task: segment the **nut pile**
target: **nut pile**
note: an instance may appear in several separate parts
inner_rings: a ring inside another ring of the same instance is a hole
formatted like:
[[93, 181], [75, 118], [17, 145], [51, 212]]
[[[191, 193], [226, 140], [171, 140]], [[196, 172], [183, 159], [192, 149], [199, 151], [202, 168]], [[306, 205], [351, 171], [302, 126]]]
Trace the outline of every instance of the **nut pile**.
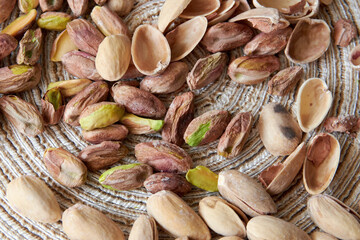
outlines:
[[[331, 31], [326, 21], [309, 18], [316, 16], [320, 6], [320, 0], [254, 0], [251, 7], [245, 0], [166, 0], [161, 9], [156, 25], [142, 24], [131, 33], [122, 18], [133, 9], [134, 0], [94, 0], [98, 5], [90, 9], [88, 0], [66, 0], [73, 14], [58, 12], [66, 3], [61, 0], [18, 0], [18, 7], [24, 13], [0, 32], [0, 59], [5, 58], [19, 46], [15, 64], [0, 69], [0, 111], [16, 130], [29, 137], [41, 134], [47, 126], [57, 124], [61, 121], [75, 127], [81, 127], [83, 139], [91, 143], [76, 156], [62, 148], [49, 148], [44, 152], [43, 163], [52, 178], [69, 189], [85, 184], [89, 171], [103, 170], [98, 183], [114, 191], [128, 191], [144, 186], [151, 194], [146, 203], [148, 216], [140, 216], [134, 223], [128, 239], [158, 239], [158, 225], [177, 239], [212, 239], [210, 230], [228, 240], [290, 239], [334, 239], [360, 239], [360, 215], [334, 197], [322, 194], [331, 183], [339, 163], [341, 150], [338, 140], [330, 133], [334, 131], [356, 134], [360, 127], [360, 119], [355, 116], [339, 116], [327, 118], [324, 124], [326, 132], [317, 134], [307, 145], [303, 138], [303, 132], [310, 132], [319, 127], [331, 108], [333, 97], [325, 82], [317, 78], [308, 79], [298, 89], [296, 119], [280, 103], [269, 103], [262, 108], [257, 125], [257, 130], [266, 149], [274, 156], [288, 156], [282, 163], [273, 165], [261, 173], [258, 180], [236, 170], [224, 170], [216, 174], [205, 166], [195, 166], [191, 157], [181, 146], [186, 144], [192, 147], [206, 145], [219, 139], [217, 150], [220, 156], [229, 159], [239, 156], [254, 125], [254, 116], [249, 112], [231, 113], [223, 109], [212, 110], [195, 117], [194, 90], [201, 89], [216, 81], [226, 72], [230, 81], [251, 86], [268, 80], [268, 94], [286, 97], [303, 77], [304, 69], [297, 65], [282, 70], [280, 59], [275, 55], [284, 50], [285, 56], [293, 63], [307, 63], [315, 61], [327, 51], [331, 40]], [[53, 223], [62, 220], [63, 231], [72, 239], [125, 239], [123, 231], [110, 218], [94, 208], [78, 203], [62, 212], [54, 194], [41, 179], [26, 175], [13, 180], [7, 185], [6, 197], [10, 205], [24, 216], [38, 222]], [[312, 195], [307, 202], [309, 216], [323, 232], [315, 232], [310, 236], [293, 224], [269, 215], [277, 213], [277, 207], [272, 197], [286, 191], [302, 168], [305, 191]], [[41, 113], [36, 107], [13, 94], [29, 90], [37, 86], [41, 79], [40, 54], [44, 41], [42, 31], [59, 31], [50, 54], [51, 61], [60, 62], [75, 79], [50, 83], [41, 100]], [[130, 134], [151, 134], [161, 132], [162, 140], [138, 143], [135, 148], [137, 163], [113, 166], [128, 155], [129, 149], [121, 142]], [[340, 19], [335, 26], [333, 37], [336, 45], [346, 47], [357, 35], [355, 25], [347, 19]], [[206, 197], [199, 202], [199, 215], [180, 198], [190, 191], [193, 186], [212, 192], [219, 192], [219, 196]], [[192, 69], [182, 60], [200, 44], [209, 52], [207, 56], [198, 59]], [[16, 0], [0, 0], [0, 22], [4, 22], [15, 7]], [[360, 69], [360, 45], [351, 50], [349, 62], [354, 69]], [[175, 96], [168, 109], [156, 94]], [[231, 60], [227, 52], [242, 47], [244, 55]], [[90, 12], [91, 21], [81, 18]], [[179, 18], [183, 20], [177, 26], [173, 21]], [[38, 16], [38, 4], [42, 13]], [[324, 0], [323, 5], [332, 3]]]

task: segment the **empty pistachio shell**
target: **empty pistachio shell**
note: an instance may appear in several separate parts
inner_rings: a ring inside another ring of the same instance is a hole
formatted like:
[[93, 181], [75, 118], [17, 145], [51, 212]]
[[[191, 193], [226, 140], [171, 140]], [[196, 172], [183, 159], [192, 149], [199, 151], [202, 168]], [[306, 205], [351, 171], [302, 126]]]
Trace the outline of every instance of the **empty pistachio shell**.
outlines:
[[286, 14], [295, 14], [303, 11], [305, 7], [307, 1], [305, 0], [286, 0], [288, 1], [280, 0], [254, 0], [253, 3], [255, 7], [268, 7], [275, 8], [279, 10], [279, 12]]
[[321, 57], [325, 53], [329, 46], [331, 38], [330, 37], [330, 29], [326, 22], [322, 20], [316, 19], [310, 19], [306, 18], [298, 22], [291, 35], [286, 47], [285, 52], [286, 57], [291, 61], [295, 63], [307, 63], [312, 62]]
[[286, 158], [284, 162], [279, 164], [273, 165], [266, 169], [259, 175], [259, 179], [263, 184], [267, 191], [271, 195], [275, 195], [281, 193], [287, 189], [290, 185], [300, 170], [302, 166], [306, 156], [306, 146], [304, 142], [295, 149], [293, 153]]
[[166, 38], [170, 46], [171, 50], [171, 61], [175, 61], [180, 60], [185, 57], [196, 47], [203, 37], [206, 31], [207, 27], [207, 18], [198, 16], [192, 19], [181, 24], [174, 29], [170, 32], [166, 34]]
[[360, 238], [360, 216], [352, 209], [337, 199], [333, 197], [326, 195], [317, 195], [310, 197], [307, 203], [307, 210], [311, 218], [316, 225], [322, 230], [340, 239], [355, 240]]
[[158, 240], [158, 233], [155, 220], [151, 217], [143, 215], [141, 215], [141, 216], [137, 218], [132, 227], [128, 240]]
[[223, 0], [218, 10], [215, 12], [207, 16], [206, 16], [209, 22], [209, 26], [211, 26], [221, 22], [225, 22], [226, 20], [232, 16], [236, 9], [240, 4], [240, 1], [232, 0]]
[[310, 236], [312, 240], [336, 240], [338, 239], [334, 237], [329, 234], [325, 233], [326, 232], [314, 231]]
[[260, 215], [276, 213], [277, 209], [276, 205], [269, 194], [266, 191], [259, 182], [245, 174], [235, 170], [226, 170], [219, 173], [218, 186], [219, 191], [222, 197], [241, 209], [244, 213], [252, 217]]
[[160, 31], [154, 27], [150, 25], [142, 25], [135, 29], [132, 41], [131, 48], [132, 59], [137, 69], [142, 73], [146, 75], [154, 75], [162, 73], [166, 69], [170, 62], [171, 57], [171, 53], [168, 41]]
[[360, 70], [360, 45], [355, 46], [352, 50], [351, 50], [349, 58], [350, 64], [355, 70]]
[[332, 134], [322, 133], [315, 136], [310, 143], [307, 154], [303, 169], [303, 179], [306, 190], [311, 194], [318, 194], [324, 191], [328, 187], [332, 180], [338, 167], [340, 155], [340, 146], [338, 141]]
[[180, 15], [190, 2], [192, 0], [166, 0], [164, 4], [161, 9], [158, 20], [158, 29], [162, 32], [163, 32], [167, 29], [168, 25]]
[[319, 126], [326, 116], [332, 104], [332, 93], [328, 89], [327, 84], [322, 80], [317, 78], [309, 79], [302, 84], [299, 90], [296, 101], [297, 107], [297, 119], [299, 123], [300, 128], [305, 132], [309, 132]]
[[207, 16], [216, 11], [220, 8], [220, 1], [218, 0], [192, 0], [187, 6], [181, 14], [180, 17], [189, 19], [192, 18], [199, 16]]
[[[294, 24], [301, 20], [308, 18], [310, 18], [315, 16], [318, 14], [320, 6], [320, 0], [309, 0], [304, 1], [306, 2], [304, 7], [302, 11], [300, 11], [294, 14], [283, 14], [286, 19], [292, 24]], [[322, 1], [329, 1], [327, 0], [321, 0]]]
[[51, 51], [50, 56], [51, 61], [57, 62], [61, 61], [61, 57], [65, 54], [67, 53], [78, 49], [75, 44], [74, 44], [70, 38], [69, 34], [68, 34], [67, 30], [64, 30], [64, 31], [60, 33], [54, 41], [53, 44]]
[[302, 136], [302, 132], [298, 124], [294, 118], [290, 114], [281, 104], [275, 103], [269, 103], [263, 107], [263, 110], [261, 111], [258, 126], [258, 130], [262, 141], [265, 147], [272, 155], [277, 156], [282, 156], [291, 154], [299, 144], [301, 141]]
[[186, 177], [187, 181], [191, 183], [192, 185], [210, 192], [217, 192], [218, 190], [218, 186], [217, 188], [218, 182], [218, 175], [211, 171], [211, 170], [204, 166], [197, 166], [196, 168], [192, 169], [187, 172]]

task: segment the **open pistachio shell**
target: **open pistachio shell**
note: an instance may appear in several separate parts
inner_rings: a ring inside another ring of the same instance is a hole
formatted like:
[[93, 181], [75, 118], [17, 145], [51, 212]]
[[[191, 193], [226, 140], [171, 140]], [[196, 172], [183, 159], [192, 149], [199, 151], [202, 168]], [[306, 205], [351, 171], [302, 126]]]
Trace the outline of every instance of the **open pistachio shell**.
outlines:
[[332, 104], [332, 93], [328, 89], [327, 85], [323, 80], [316, 78], [312, 78], [304, 82], [301, 86], [298, 93], [296, 103], [297, 101], [297, 119], [299, 123], [300, 128], [305, 132], [309, 132], [319, 126], [326, 116]]
[[183, 11], [189, 4], [191, 0], [166, 0], [164, 4], [161, 9], [158, 20], [158, 29], [162, 32], [164, 32], [170, 23], [176, 19]]
[[53, 43], [50, 56], [51, 61], [58, 62], [60, 62], [61, 61], [61, 57], [68, 52], [76, 50], [78, 50], [78, 49], [74, 43], [72, 41], [66, 29], [64, 31], [59, 34]]
[[338, 141], [333, 135], [326, 133], [322, 133], [315, 136], [311, 141], [308, 148], [306, 159], [304, 163], [303, 170], [303, 180], [306, 191], [313, 195], [318, 194], [324, 191], [330, 184], [334, 176], [338, 166], [340, 157], [340, 146]]
[[181, 14], [180, 17], [184, 18], [189, 19], [199, 16], [208, 16], [208, 15], [213, 13], [219, 9], [221, 4], [219, 0], [191, 0], [191, 1], [185, 9]]
[[255, 7], [266, 7], [275, 8], [279, 10], [279, 12], [286, 14], [295, 14], [304, 11], [306, 0], [285, 0], [287, 1], [281, 0], [253, 0], [253, 3]]
[[350, 64], [354, 69], [359, 70], [360, 70], [360, 45], [357, 45], [356, 47], [351, 50], [349, 59], [350, 63]]
[[238, 7], [239, 7], [240, 3], [240, 1], [234, 0], [223, 0], [221, 3], [220, 8], [215, 12], [207, 16], [206, 16], [209, 22], [208, 25], [211, 26], [221, 22], [223, 22], [230, 18]]
[[312, 19], [306, 18], [298, 22], [291, 35], [286, 47], [285, 52], [286, 57], [291, 61], [295, 63], [308, 63], [316, 60], [322, 56], [327, 50], [329, 46], [331, 37], [330, 36], [330, 29], [328, 25], [325, 21], [317, 19]]
[[159, 30], [154, 27], [150, 25], [140, 25], [135, 31], [133, 37], [131, 48], [132, 59], [134, 64], [138, 70], [142, 73], [146, 75], [154, 75], [162, 73], [166, 69], [170, 62], [171, 57], [171, 53], [169, 45], [165, 37]]
[[317, 14], [319, 10], [320, 6], [320, 0], [306, 0], [305, 3], [303, 10], [294, 14], [284, 14], [284, 17], [292, 24], [296, 23], [301, 20], [308, 18], [315, 17]]
[[[207, 18], [199, 16], [192, 19], [178, 26], [170, 32], [166, 34], [166, 38], [170, 46], [171, 50], [171, 61], [176, 61], [181, 59], [185, 57], [196, 47], [203, 37], [206, 31], [207, 27]], [[158, 46], [158, 43], [155, 45]]]

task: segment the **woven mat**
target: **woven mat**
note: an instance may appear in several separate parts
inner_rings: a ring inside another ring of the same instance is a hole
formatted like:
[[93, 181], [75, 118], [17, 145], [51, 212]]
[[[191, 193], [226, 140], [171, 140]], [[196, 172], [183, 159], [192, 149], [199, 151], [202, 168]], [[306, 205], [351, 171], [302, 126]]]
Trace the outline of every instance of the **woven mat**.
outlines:
[[[15, 178], [25, 174], [35, 175], [43, 179], [54, 192], [63, 210], [78, 202], [89, 205], [105, 213], [119, 224], [127, 236], [134, 220], [141, 214], [146, 213], [145, 203], [150, 194], [143, 188], [132, 191], [117, 192], [101, 187], [97, 180], [102, 172], [89, 173], [86, 185], [72, 189], [62, 186], [49, 175], [42, 161], [44, 150], [50, 147], [62, 147], [75, 155], [89, 144], [82, 139], [80, 129], [62, 123], [47, 128], [43, 134], [32, 138], [19, 134], [15, 128], [0, 114], [0, 205], [0, 239], [68, 239], [62, 231], [61, 222], [54, 224], [41, 224], [21, 216], [12, 209], [5, 198], [6, 185]], [[216, 154], [217, 141], [205, 146], [191, 148], [184, 146], [185, 150], [192, 156], [195, 165], [204, 165], [216, 172], [226, 169], [235, 169], [255, 177], [263, 170], [271, 165], [284, 159], [271, 156], [265, 149], [260, 140], [256, 126], [261, 107], [268, 102], [282, 102], [294, 115], [296, 94], [299, 86], [286, 97], [274, 97], [266, 93], [267, 87], [266, 83], [250, 86], [239, 85], [232, 81], [224, 74], [217, 82], [195, 92], [196, 116], [213, 109], [225, 109], [233, 113], [241, 111], [251, 111], [255, 119], [254, 127], [240, 156], [231, 160], [225, 160]], [[338, 48], [331, 43], [329, 50], [319, 60], [302, 66], [306, 73], [305, 79], [317, 77], [325, 80], [334, 96], [333, 104], [328, 116], [355, 114], [359, 116], [359, 72], [353, 71], [348, 62], [349, 51], [360, 42], [358, 38], [345, 48]], [[338, 198], [360, 212], [360, 154], [359, 137], [354, 138], [344, 134], [335, 134], [342, 148], [340, 163], [333, 181], [325, 192]], [[306, 212], [306, 202], [309, 196], [303, 186], [301, 173], [299, 174], [289, 189], [282, 194], [274, 197], [278, 210], [277, 216], [296, 225], [310, 233], [315, 228]], [[54, 63], [49, 60], [50, 50], [57, 33], [44, 31], [46, 45], [41, 58], [42, 67], [42, 81], [35, 89], [18, 95], [40, 108], [40, 100], [49, 82], [53, 82], [72, 78], [63, 68], [61, 63]], [[349, 19], [357, 25], [360, 33], [360, 2], [352, 0], [336, 0], [329, 6], [322, 6], [318, 18], [324, 19], [332, 29], [339, 17]], [[125, 20], [132, 32], [141, 23], [155, 24], [163, 1], [151, 1], [142, 0], [136, 1], [134, 9]], [[126, 164], [136, 162], [133, 151], [137, 143], [161, 138], [159, 134], [148, 136], [129, 136], [124, 143], [131, 150], [129, 155], [118, 164]], [[190, 206], [197, 210], [199, 200], [206, 196], [216, 194], [193, 188], [193, 190], [183, 198]], [[184, 60], [192, 67], [198, 58], [206, 55], [206, 51], [199, 47]], [[15, 63], [17, 52], [0, 62], [1, 67]], [[318, 132], [323, 130], [321, 125], [317, 130], [303, 136], [306, 142]], [[175, 95], [159, 96], [168, 106]], [[282, 68], [292, 65], [287, 60], [284, 55], [280, 54]], [[10, 22], [20, 14], [17, 8], [2, 27]], [[241, 56], [240, 50], [230, 52], [231, 57]], [[167, 234], [160, 232], [161, 239], [171, 239]], [[64, 11], [71, 13], [66, 7]]]

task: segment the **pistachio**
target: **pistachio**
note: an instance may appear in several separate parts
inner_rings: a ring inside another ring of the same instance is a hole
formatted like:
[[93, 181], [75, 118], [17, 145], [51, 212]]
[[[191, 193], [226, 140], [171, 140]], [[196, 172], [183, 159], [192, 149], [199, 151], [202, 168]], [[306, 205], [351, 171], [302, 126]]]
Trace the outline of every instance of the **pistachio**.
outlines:
[[3, 23], [11, 14], [15, 6], [16, 2], [16, 0], [0, 0], [0, 7], [1, 5], [0, 12], [0, 23]]
[[149, 197], [146, 204], [147, 211], [150, 216], [154, 217], [158, 224], [164, 229], [168, 232], [175, 237], [181, 237], [186, 236], [194, 240], [210, 240], [211, 236], [208, 228], [201, 218], [179, 197], [176, 194], [169, 191], [163, 190]]
[[67, 23], [70, 22], [72, 17], [69, 15], [65, 13], [59, 12], [48, 12], [41, 14], [38, 20], [37, 21], [38, 26], [41, 28], [49, 30], [60, 31], [62, 31], [67, 28], [66, 27]]
[[128, 134], [128, 129], [124, 126], [119, 124], [115, 124], [104, 128], [96, 129], [89, 131], [83, 130], [82, 133], [84, 139], [89, 142], [94, 143], [100, 143], [104, 141], [119, 141], [125, 139]]
[[[215, 12], [211, 14], [206, 16], [209, 22], [208, 25], [211, 26], [221, 22], [225, 22], [227, 20], [234, 14], [235, 10], [239, 7], [240, 3], [240, 1], [232, 0], [222, 0], [221, 3], [220, 8]], [[245, 0], [245, 1], [247, 5], [247, 1]]]
[[356, 70], [360, 70], [360, 45], [356, 45], [351, 51], [350, 54], [349, 59], [351, 67], [355, 69]]
[[186, 177], [187, 181], [191, 183], [192, 185], [210, 192], [217, 192], [218, 190], [218, 186], [217, 188], [218, 182], [218, 175], [211, 171], [211, 170], [204, 166], [197, 166], [196, 168], [188, 170]]
[[218, 150], [218, 154], [222, 156], [227, 158], [231, 158], [235, 157], [239, 155], [250, 133], [253, 121], [253, 118], [250, 112], [240, 113], [236, 114], [234, 118], [230, 122], [226, 128], [225, 132], [223, 134], [220, 139], [217, 150]]
[[57, 88], [52, 88], [46, 92], [44, 96], [41, 100], [42, 110], [42, 116], [44, 120], [44, 123], [48, 125], [52, 125], [57, 124], [60, 120], [62, 116], [65, 109], [65, 105], [63, 97], [59, 89]]
[[61, 210], [54, 194], [45, 183], [45, 182], [37, 177], [28, 175], [24, 175], [13, 180], [7, 185], [6, 194], [6, 198], [9, 202], [10, 206], [22, 215], [34, 221], [45, 223], [55, 223], [61, 219]]
[[164, 124], [164, 120], [157, 120], [139, 117], [133, 114], [129, 114], [127, 113], [122, 117], [120, 121], [124, 125], [128, 128], [130, 134], [147, 134], [154, 133], [161, 130]]
[[140, 116], [154, 118], [158, 119], [164, 117], [166, 110], [165, 106], [157, 97], [150, 93], [132, 86], [120, 85], [116, 84], [112, 86], [112, 94], [115, 101], [117, 103], [124, 106], [127, 112], [135, 114]]
[[128, 152], [128, 150], [124, 145], [118, 142], [105, 141], [99, 144], [88, 146], [81, 151], [78, 156], [85, 164], [89, 170], [94, 171], [102, 169], [112, 165], [120, 160], [126, 156]]
[[338, 239], [326, 233], [318, 231], [314, 231], [310, 236], [312, 240], [336, 240]]
[[18, 2], [18, 6], [21, 12], [26, 13], [28, 13], [30, 10], [35, 9], [36, 9], [39, 3], [39, 0], [19, 0]]
[[164, 72], [158, 75], [154, 76], [147, 76], [141, 81], [140, 86], [141, 89], [155, 94], [166, 94], [170, 93], [175, 92], [183, 87], [183, 86], [186, 81], [186, 77], [189, 71], [188, 65], [183, 62], [173, 62], [168, 66]]
[[148, 176], [149, 177], [153, 172], [152, 168], [146, 164], [137, 163], [132, 164], [123, 165], [111, 168], [102, 174], [99, 178], [99, 182], [106, 188], [113, 190], [125, 191], [135, 189], [141, 187]]
[[220, 52], [213, 54], [203, 58], [198, 59], [193, 68], [187, 77], [187, 82], [190, 90], [200, 89], [204, 87], [218, 79], [223, 73], [225, 68], [228, 61], [228, 57], [226, 53]]
[[36, 107], [14, 95], [5, 95], [0, 98], [0, 109], [3, 114], [13, 125], [19, 132], [28, 136], [33, 137], [40, 134], [44, 131], [44, 127], [43, 120], [39, 112]]
[[338, 141], [335, 137], [330, 134], [322, 133], [315, 136], [311, 141], [308, 148], [306, 159], [304, 162], [303, 173], [303, 180], [305, 188], [311, 195], [322, 193], [329, 186], [336, 172], [339, 163], [340, 155], [340, 145]]
[[185, 142], [183, 137], [185, 132], [188, 125], [192, 120], [194, 116], [194, 94], [191, 92], [187, 92], [174, 98], [166, 114], [162, 134], [162, 139], [169, 142], [180, 146]]
[[303, 11], [307, 2], [306, 0], [297, 0], [281, 1], [261, 0], [254, 0], [254, 2], [253, 3], [255, 7], [265, 7], [274, 8], [278, 9], [278, 11], [284, 14], [288, 14], [290, 15], [295, 14], [293, 15], [298, 14]]
[[135, 153], [136, 159], [140, 162], [145, 163], [153, 167], [157, 171], [165, 172], [184, 173], [190, 169], [192, 165], [192, 160], [190, 156], [186, 152], [186, 151], [174, 144], [163, 141], [156, 140], [156, 141], [140, 143], [135, 146]]
[[291, 154], [299, 144], [301, 141], [302, 136], [302, 132], [298, 124], [294, 118], [290, 114], [281, 104], [274, 103], [266, 104], [261, 112], [258, 125], [258, 130], [262, 141], [265, 147], [272, 155], [277, 156], [282, 156]]
[[71, 125], [78, 126], [79, 124], [79, 117], [82, 111], [88, 106], [95, 103], [102, 101], [106, 99], [109, 91], [108, 85], [104, 81], [99, 81], [91, 84], [84, 89], [80, 92], [68, 102], [65, 108], [63, 120], [67, 123]]
[[130, 64], [126, 72], [122, 77], [121, 80], [126, 79], [139, 78], [144, 76], [144, 74], [143, 74], [137, 70], [137, 69], [130, 61]]
[[35, 31], [30, 29], [31, 30], [26, 31], [23, 37], [19, 43], [19, 49], [16, 61], [19, 64], [33, 65], [39, 60], [41, 52], [42, 44], [42, 32], [40, 28], [37, 28]]
[[95, 63], [96, 69], [101, 76], [106, 80], [115, 81], [121, 78], [126, 72], [128, 68], [131, 59], [131, 55], [130, 48], [131, 44], [130, 40], [127, 36], [123, 35], [112, 35], [107, 37], [103, 40], [99, 46], [98, 52], [96, 56]]
[[125, 16], [129, 14], [134, 5], [134, 0], [107, 0], [107, 2], [106, 6], [111, 10], [115, 12], [120, 16]]
[[182, 18], [191, 19], [198, 16], [207, 16], [213, 13], [219, 9], [220, 7], [220, 0], [192, 0], [187, 6], [181, 14], [180, 17]]
[[140, 86], [140, 82], [137, 80], [127, 80], [123, 81], [120, 81], [115, 84], [119, 85], [123, 85], [135, 87], [139, 87]]
[[84, 78], [93, 80], [98, 81], [103, 80], [103, 79], [97, 71], [96, 69], [95, 62], [95, 57], [87, 53], [79, 51], [74, 50], [66, 53], [61, 57], [61, 60], [63, 64], [65, 69], [71, 74], [79, 78]]
[[121, 18], [114, 12], [107, 7], [105, 6], [101, 7], [99, 6], [95, 6], [92, 11], [91, 13], [91, 17], [94, 22], [101, 32], [106, 36], [122, 34], [127, 36], [130, 37], [130, 33], [128, 28], [127, 26]]
[[335, 23], [334, 32], [334, 40], [335, 44], [340, 46], [341, 47], [345, 47], [349, 45], [353, 38], [355, 38], [357, 34], [357, 31], [355, 25], [350, 20], [344, 19], [340, 19]]
[[144, 183], [144, 187], [150, 192], [154, 194], [160, 191], [165, 190], [171, 191], [181, 196], [191, 191], [191, 185], [186, 180], [183, 176], [174, 173], [160, 172], [149, 176], [145, 181]]
[[340, 239], [351, 239], [355, 240], [360, 238], [360, 216], [352, 209], [337, 199], [333, 197], [326, 195], [316, 195], [309, 198], [307, 204], [307, 210], [311, 218], [316, 225], [322, 230]]
[[53, 89], [54, 88], [58, 88], [64, 98], [73, 96], [79, 93], [80, 92], [92, 83], [93, 82], [87, 79], [71, 79], [73, 80], [68, 80], [53, 82], [49, 83], [47, 90]]
[[115, 222], [105, 215], [99, 211], [95, 209], [85, 205], [78, 203], [64, 211], [62, 218], [62, 226], [67, 236], [72, 240], [88, 240], [90, 235], [92, 239], [104, 239], [106, 235], [106, 240], [125, 240], [124, 234], [120, 228]]
[[161, 9], [158, 20], [157, 24], [160, 31], [163, 32], [167, 29], [168, 25], [172, 22], [180, 15], [190, 2], [192, 0], [166, 0]]
[[88, 4], [89, 0], [67, 0], [68, 4], [70, 8], [74, 14], [74, 15], [78, 17], [79, 16], [84, 15], [88, 7]]
[[144, 240], [142, 239], [151, 240], [158, 240], [158, 232], [156, 227], [156, 223], [154, 219], [154, 218], [148, 216], [142, 215], [133, 223], [133, 225], [131, 231], [129, 235], [129, 240]]
[[51, 61], [57, 62], [61, 61], [62, 56], [67, 53], [71, 51], [78, 50], [78, 49], [75, 44], [74, 44], [70, 38], [68, 33], [67, 30], [65, 30], [59, 34], [53, 43], [53, 45], [51, 50], [50, 57]]
[[246, 238], [246, 224], [248, 220], [244, 213], [240, 209], [233, 205], [218, 197], [204, 197], [199, 203], [199, 213], [206, 223], [212, 230], [218, 234], [225, 236], [238, 236], [242, 238]]
[[55, 11], [59, 10], [62, 6], [63, 4], [63, 0], [39, 0], [40, 7], [43, 12], [51, 11]]
[[84, 184], [86, 180], [87, 174], [87, 169], [81, 160], [62, 148], [49, 148], [44, 152], [43, 159], [44, 163], [48, 171], [53, 178], [60, 183], [65, 186], [70, 187], [76, 187]]
[[268, 33], [261, 33], [257, 35], [249, 42], [245, 45], [244, 49], [244, 53], [247, 55], [257, 55], [255, 56], [264, 55], [273, 55], [278, 53], [283, 50], [286, 46], [292, 32], [292, 28], [288, 27], [289, 28], [279, 29], [279, 30]]
[[204, 145], [214, 141], [219, 138], [224, 131], [226, 127], [230, 120], [230, 115], [227, 111], [219, 110], [213, 110], [207, 112], [200, 116], [192, 120], [188, 126], [184, 134], [184, 140], [188, 145], [193, 146]]
[[72, 41], [80, 50], [90, 54], [94, 56], [96, 56], [100, 43], [104, 40], [104, 35], [93, 25], [88, 21], [83, 19], [75, 19], [67, 24], [66, 27], [68, 33]]
[[2, 33], [8, 34], [12, 36], [18, 36], [22, 34], [31, 27], [31, 26], [35, 20], [37, 15], [37, 13], [36, 9], [31, 9], [27, 14], [23, 15], [22, 15], [16, 19], [3, 29], [1, 32]]
[[292, 67], [286, 68], [280, 71], [274, 76], [271, 79], [268, 83], [268, 93], [274, 95], [283, 96], [289, 93], [295, 86], [300, 80], [303, 76], [304, 72], [303, 68], [299, 66], [296, 66]]
[[258, 216], [253, 218], [248, 222], [247, 227], [247, 236], [249, 240], [275, 239], [280, 240], [288, 240], [290, 236], [290, 238], [296, 240], [311, 240], [311, 238], [302, 230], [295, 225], [278, 218], [271, 216]]
[[320, 1], [330, 1], [328, 0], [316, 0], [310, 1], [312, 0], [306, 0], [305, 6], [303, 9], [303, 11], [301, 11], [295, 14], [284, 14], [284, 17], [292, 24], [294, 24], [301, 20], [303, 20], [309, 18], [314, 17], [318, 14], [320, 6]]
[[1, 33], [0, 34], [0, 60], [8, 56], [11, 52], [15, 50], [18, 44], [18, 41], [12, 36], [7, 34]]
[[283, 163], [279, 163], [271, 166], [260, 173], [259, 178], [260, 181], [264, 186], [269, 194], [272, 195], [280, 194], [288, 188], [297, 175], [301, 168], [305, 160], [306, 154], [306, 147], [305, 143], [301, 143], [284, 161]]
[[360, 127], [360, 121], [358, 117], [351, 115], [353, 116], [345, 116], [331, 117], [326, 119], [324, 123], [324, 127], [327, 132], [345, 132], [349, 134], [355, 132], [359, 131]]
[[201, 44], [209, 51], [213, 53], [231, 50], [244, 45], [250, 41], [254, 35], [253, 31], [247, 25], [238, 23], [223, 22], [215, 25], [209, 28], [203, 38]]
[[223, 197], [228, 201], [238, 207], [246, 214], [252, 217], [262, 215], [276, 213], [277, 209], [276, 205], [269, 194], [265, 190], [256, 180], [252, 178], [247, 175], [235, 170], [226, 170], [219, 173], [218, 184], [218, 188], [221, 195]]

